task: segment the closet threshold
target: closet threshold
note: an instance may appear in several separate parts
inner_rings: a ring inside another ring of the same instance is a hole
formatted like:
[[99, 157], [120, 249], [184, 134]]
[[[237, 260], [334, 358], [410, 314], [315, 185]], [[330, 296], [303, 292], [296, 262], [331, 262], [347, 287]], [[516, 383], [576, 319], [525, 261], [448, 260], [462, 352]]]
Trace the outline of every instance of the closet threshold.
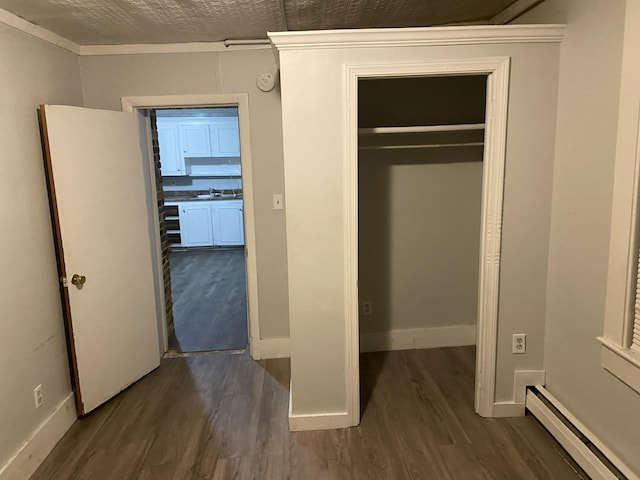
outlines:
[[377, 145], [359, 146], [359, 150], [388, 150], [411, 149], [434, 148], [461, 147], [484, 146], [484, 142], [465, 142], [463, 143], [432, 144], [420, 144], [398, 145]]
[[439, 125], [410, 126], [396, 127], [383, 127], [361, 128], [357, 129], [359, 134], [383, 134], [406, 133], [426, 133], [437, 132], [460, 131], [464, 131], [485, 130], [485, 123], [478, 123], [476, 124], [461, 124]]

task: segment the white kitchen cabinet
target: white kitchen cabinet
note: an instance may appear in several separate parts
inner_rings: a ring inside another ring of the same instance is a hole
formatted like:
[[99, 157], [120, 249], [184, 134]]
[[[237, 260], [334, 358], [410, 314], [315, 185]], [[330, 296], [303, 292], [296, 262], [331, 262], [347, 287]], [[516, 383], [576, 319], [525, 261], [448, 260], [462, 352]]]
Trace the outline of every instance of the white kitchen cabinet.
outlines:
[[185, 166], [184, 157], [181, 152], [178, 127], [177, 125], [169, 125], [157, 124], [158, 140], [160, 151], [161, 176], [176, 176], [185, 175]]
[[211, 157], [212, 153], [211, 146], [210, 131], [208, 122], [195, 122], [191, 123], [183, 123], [179, 125], [180, 143], [184, 157]]
[[215, 157], [240, 157], [240, 148], [238, 118], [220, 117], [210, 119], [209, 128], [211, 144], [211, 154]]
[[214, 245], [214, 238], [212, 225], [211, 206], [212, 202], [181, 202], [179, 205], [179, 213], [181, 245], [185, 247], [206, 246], [210, 246]]
[[231, 200], [229, 201], [220, 201], [212, 202], [213, 233], [214, 239], [214, 244], [218, 246], [235, 246], [244, 244], [243, 207], [243, 200]]

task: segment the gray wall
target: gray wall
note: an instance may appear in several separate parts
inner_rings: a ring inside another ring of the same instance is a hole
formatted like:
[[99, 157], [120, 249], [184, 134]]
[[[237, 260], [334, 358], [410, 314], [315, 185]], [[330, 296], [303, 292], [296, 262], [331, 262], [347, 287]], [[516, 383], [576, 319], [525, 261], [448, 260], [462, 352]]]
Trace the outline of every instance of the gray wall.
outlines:
[[[59, 291], [59, 286], [36, 108], [43, 103], [82, 104], [79, 69], [77, 56], [0, 23], [0, 129], [3, 133], [0, 145], [0, 197], [3, 207], [0, 211], [0, 237], [2, 241], [0, 252], [0, 293], [2, 345], [0, 352], [0, 469], [36, 429], [71, 392], [66, 346]], [[36, 411], [32, 391], [39, 383], [43, 385], [44, 405]]]
[[552, 221], [550, 234], [544, 366], [547, 372], [547, 388], [636, 472], [640, 471], [640, 424], [637, 413], [640, 409], [640, 395], [603, 370], [600, 364], [600, 347], [595, 338], [603, 334], [614, 165], [617, 129], [623, 37], [625, 26], [625, 2], [596, 0], [549, 0], [519, 20], [524, 23], [551, 23], [566, 22], [568, 26], [567, 36], [561, 47], [557, 131], [554, 172]]
[[274, 58], [270, 49], [212, 53], [123, 55], [82, 57], [80, 61], [85, 107], [119, 110], [121, 97], [139, 95], [197, 94], [248, 92], [249, 100], [255, 211], [260, 327], [261, 338], [283, 338], [289, 336], [287, 285], [285, 223], [283, 210], [273, 211], [272, 206], [272, 194], [284, 192], [280, 96], [278, 88], [268, 93], [260, 92], [256, 86], [257, 74], [275, 70]]

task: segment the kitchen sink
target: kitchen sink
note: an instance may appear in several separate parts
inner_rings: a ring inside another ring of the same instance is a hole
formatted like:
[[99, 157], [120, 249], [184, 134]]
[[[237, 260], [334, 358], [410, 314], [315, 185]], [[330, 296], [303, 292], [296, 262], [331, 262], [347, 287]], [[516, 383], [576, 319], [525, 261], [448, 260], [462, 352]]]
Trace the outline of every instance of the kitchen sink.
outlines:
[[242, 198], [242, 194], [236, 194], [236, 195], [229, 193], [226, 193], [222, 194], [199, 194], [194, 198], [201, 199], [232, 199], [236, 198], [240, 199]]

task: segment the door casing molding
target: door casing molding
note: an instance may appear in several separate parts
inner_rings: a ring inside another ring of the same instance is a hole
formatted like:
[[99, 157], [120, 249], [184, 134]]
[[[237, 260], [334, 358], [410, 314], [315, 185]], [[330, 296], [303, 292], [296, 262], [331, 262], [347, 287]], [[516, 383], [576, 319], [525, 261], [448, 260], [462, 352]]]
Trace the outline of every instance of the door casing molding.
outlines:
[[[248, 94], [243, 93], [227, 94], [168, 95], [152, 96], [129, 96], [121, 98], [122, 110], [128, 112], [145, 109], [180, 107], [212, 107], [237, 106], [238, 110], [240, 135], [242, 177], [243, 186], [243, 205], [245, 236], [247, 302], [249, 341], [252, 358], [259, 355], [260, 332], [259, 315], [255, 225], [253, 190], [252, 165]], [[161, 318], [162, 325], [158, 332], [162, 338], [161, 342], [165, 351], [169, 348], [166, 327], [166, 318]], [[161, 255], [160, 251], [160, 237], [159, 228], [155, 229], [157, 247], [156, 260], [160, 262], [158, 281], [162, 283]], [[157, 207], [154, 201], [155, 217], [158, 217]], [[155, 171], [151, 163], [150, 172]], [[151, 183], [155, 187], [155, 179]], [[148, 161], [153, 162], [152, 157]]]
[[475, 401], [475, 410], [480, 416], [490, 417], [494, 415], [496, 374], [499, 280], [500, 275], [507, 118], [510, 57], [489, 57], [485, 58], [455, 59], [406, 64], [345, 64], [343, 68], [343, 85], [345, 96], [345, 106], [343, 119], [345, 157], [343, 176], [344, 209], [343, 214], [345, 264], [346, 372], [346, 387], [348, 424], [354, 426], [360, 422], [358, 273], [358, 81], [362, 78], [471, 75], [488, 75], [487, 88], [485, 142], [483, 165], [482, 202], [477, 339]]

